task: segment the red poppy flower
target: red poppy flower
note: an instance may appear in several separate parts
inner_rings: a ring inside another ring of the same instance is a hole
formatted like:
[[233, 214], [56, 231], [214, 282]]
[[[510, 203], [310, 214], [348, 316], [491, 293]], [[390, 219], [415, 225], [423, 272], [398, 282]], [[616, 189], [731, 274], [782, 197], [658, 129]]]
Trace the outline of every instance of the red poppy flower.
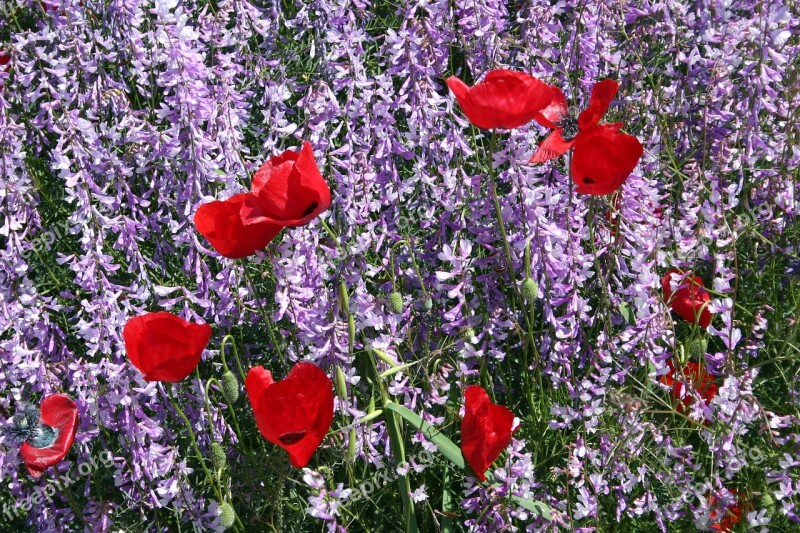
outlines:
[[711, 401], [718, 393], [718, 387], [709, 373], [700, 364], [693, 362], [687, 362], [681, 373], [676, 375], [673, 359], [667, 361], [669, 372], [660, 378], [660, 382], [671, 388], [669, 392], [676, 402], [676, 410], [681, 413], [686, 413], [694, 401], [694, 396], [690, 394], [686, 386], [688, 383], [703, 398], [705, 405], [709, 405]]
[[[741, 522], [743, 514], [743, 509], [749, 509], [750, 507], [744, 498], [737, 498], [737, 502], [721, 512], [713, 508], [710, 513], [710, 518], [714, 523], [710, 526], [712, 530], [728, 533], [732, 532], [735, 525]], [[709, 507], [717, 507], [717, 498], [711, 495], [708, 499]], [[729, 492], [735, 496], [739, 496], [736, 489], [729, 489]], [[719, 514], [724, 513], [721, 520]]]
[[147, 381], [178, 382], [186, 378], [198, 365], [203, 351], [209, 342], [211, 334], [211, 326], [207, 324], [196, 324], [188, 322], [177, 316], [166, 312], [157, 312], [135, 317], [127, 322], [122, 332], [128, 357], [133, 365], [143, 373]]
[[[670, 269], [661, 279], [664, 299], [667, 304], [678, 316], [691, 323], [697, 322], [702, 328], [708, 328], [712, 319], [712, 315], [707, 305], [711, 300], [711, 296], [705, 289], [701, 278], [681, 271], [677, 269]], [[672, 274], [676, 274], [676, 279], [680, 281], [679, 287], [673, 293], [670, 281]]]
[[468, 463], [481, 481], [486, 481], [485, 472], [511, 441], [514, 415], [507, 407], [492, 403], [486, 391], [478, 385], [471, 385], [465, 392], [465, 413], [461, 426], [462, 442], [461, 446], [462, 452]]
[[323, 440], [333, 420], [334, 403], [331, 380], [316, 365], [306, 362], [297, 362], [284, 380], [275, 382], [270, 372], [259, 365], [249, 370], [245, 384], [249, 400], [254, 412], [257, 425], [264, 438], [289, 452], [290, 463], [297, 468], [305, 467], [316, 450]]
[[35, 478], [39, 478], [46, 469], [60, 462], [66, 456], [74, 441], [78, 423], [78, 410], [76, 405], [70, 397], [62, 394], [54, 394], [45, 398], [41, 404], [41, 417], [40, 424], [53, 429], [47, 431], [51, 433], [55, 430], [55, 441], [45, 447], [36, 447], [28, 441], [24, 442], [20, 449], [20, 454], [30, 475]]
[[251, 223], [245, 224], [242, 219], [241, 211], [246, 201], [253, 198], [250, 193], [243, 193], [234, 196], [224, 201], [214, 201], [200, 206], [195, 214], [194, 222], [197, 229], [211, 244], [217, 252], [226, 257], [233, 259], [237, 259], [250, 256], [265, 248], [281, 230], [283, 226], [266, 223]]
[[303, 226], [330, 207], [331, 203], [331, 195], [329, 187], [318, 169], [310, 142], [304, 142], [300, 152], [289, 150], [267, 161], [254, 175], [251, 188], [252, 195], [246, 198], [242, 206], [242, 220], [245, 226], [257, 225], [265, 223], [285, 227]]
[[619, 89], [618, 82], [607, 79], [596, 84], [593, 88], [588, 108], [581, 112], [577, 118], [569, 114], [564, 93], [556, 89], [557, 98], [536, 117], [537, 122], [553, 130], [539, 146], [529, 163], [541, 163], [562, 155], [573, 148], [570, 173], [573, 181], [577, 186], [577, 192], [593, 195], [606, 195], [618, 189], [634, 169], [643, 153], [643, 149], [636, 137], [620, 132], [623, 123], [598, 124]]
[[[10, 56], [4, 51], [0, 49], [0, 71], [8, 71], [10, 67], [9, 64], [10, 60]], [[1, 90], [4, 84], [2, 79], [0, 79], [0, 88]]]
[[555, 99], [559, 90], [525, 73], [506, 70], [493, 70], [487, 74], [483, 81], [470, 88], [455, 76], [448, 77], [446, 82], [470, 122], [482, 129], [493, 129], [497, 128], [512, 129], [523, 125], [534, 119], [538, 115]]

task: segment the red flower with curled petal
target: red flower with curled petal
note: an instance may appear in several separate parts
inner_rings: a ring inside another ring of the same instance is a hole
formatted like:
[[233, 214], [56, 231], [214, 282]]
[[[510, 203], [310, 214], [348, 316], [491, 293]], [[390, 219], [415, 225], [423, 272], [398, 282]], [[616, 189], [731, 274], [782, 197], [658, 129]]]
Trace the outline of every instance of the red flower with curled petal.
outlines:
[[194, 222], [197, 229], [211, 244], [217, 252], [227, 258], [236, 259], [250, 256], [263, 249], [274, 239], [281, 230], [282, 226], [265, 222], [244, 224], [241, 213], [246, 201], [253, 199], [251, 193], [242, 193], [223, 201], [214, 201], [200, 206], [195, 213]]
[[507, 407], [493, 403], [484, 389], [477, 385], [471, 385], [465, 392], [465, 414], [461, 424], [462, 452], [468, 463], [481, 481], [486, 481], [485, 472], [512, 440], [514, 415]]
[[687, 385], [691, 383], [691, 388], [697, 392], [707, 407], [718, 392], [718, 387], [713, 378], [698, 362], [687, 362], [682, 371], [676, 374], [676, 370], [672, 358], [667, 363], [669, 369], [668, 373], [660, 377], [660, 382], [669, 387], [671, 396], [676, 402], [676, 411], [685, 414], [694, 401], [694, 395], [688, 391]]
[[[32, 418], [24, 415], [20, 420], [15, 419], [15, 426], [25, 424], [25, 428], [17, 427], [16, 432], [26, 434], [26, 438], [20, 449], [20, 455], [23, 460], [30, 475], [35, 478], [39, 478], [46, 469], [62, 461], [73, 444], [78, 424], [78, 410], [76, 405], [70, 397], [62, 394], [54, 394], [46, 397], [42, 402], [40, 409], [41, 413], [39, 417]], [[34, 407], [33, 414], [37, 413]]]
[[[712, 297], [705, 289], [701, 278], [677, 269], [670, 269], [661, 279], [665, 303], [679, 316], [690, 323], [698, 323], [701, 327], [706, 328], [711, 324], [712, 315], [708, 307]], [[671, 280], [673, 276], [679, 282], [676, 291], [672, 290]]]
[[291, 464], [297, 468], [305, 467], [327, 433], [333, 420], [334, 409], [333, 386], [328, 376], [312, 363], [298, 361], [284, 380], [275, 382], [269, 370], [259, 366], [250, 369], [246, 378], [245, 387], [254, 413], [257, 426], [264, 438], [288, 452]]
[[175, 315], [165, 312], [157, 312], [131, 318], [124, 327], [123, 336], [127, 354], [132, 364], [143, 373], [146, 381], [179, 382], [186, 378], [199, 364], [203, 351], [209, 342], [212, 331], [210, 325], [190, 323]]
[[[4, 51], [0, 49], [0, 71], [7, 72], [10, 67], [9, 62], [10, 64], [10, 56]], [[0, 78], [0, 89], [2, 89], [4, 84], [3, 80]]]
[[470, 88], [455, 76], [448, 77], [446, 82], [470, 122], [482, 129], [513, 129], [528, 123], [539, 115], [557, 96], [559, 90], [525, 73], [507, 70], [493, 70], [486, 75], [483, 81]]
[[616, 81], [607, 79], [599, 82], [593, 87], [588, 108], [581, 112], [577, 118], [569, 114], [564, 93], [558, 90], [554, 101], [536, 117], [537, 122], [553, 130], [539, 146], [529, 163], [541, 163], [560, 156], [573, 148], [570, 172], [571, 178], [577, 186], [577, 192], [593, 195], [604, 195], [612, 193], [621, 186], [636, 166], [643, 153], [643, 148], [635, 137], [621, 132], [622, 123], [598, 124], [620, 87]]
[[268, 160], [254, 175], [251, 188], [251, 195], [246, 198], [242, 206], [241, 213], [242, 221], [245, 226], [264, 224], [269, 224], [286, 227], [304, 226], [331, 206], [331, 195], [329, 187], [318, 169], [311, 144], [305, 141], [300, 151], [288, 150]]

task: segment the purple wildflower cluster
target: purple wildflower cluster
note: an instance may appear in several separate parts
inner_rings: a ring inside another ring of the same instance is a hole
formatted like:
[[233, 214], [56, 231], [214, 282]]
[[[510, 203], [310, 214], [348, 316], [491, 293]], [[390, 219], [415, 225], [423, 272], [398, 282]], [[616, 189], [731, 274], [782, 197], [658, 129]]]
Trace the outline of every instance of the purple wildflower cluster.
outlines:
[[[795, 341], [800, 327], [798, 141], [800, 18], [796, 6], [773, 0], [584, 2], [297, 0], [9, 0], [0, 10], [0, 50], [11, 58], [0, 74], [0, 421], [11, 421], [17, 406], [59, 391], [76, 399], [80, 422], [74, 446], [53, 477], [108, 450], [114, 463], [23, 512], [15, 505], [37, 494], [10, 439], [0, 440], [0, 527], [42, 531], [131, 529], [221, 531], [226, 527], [219, 497], [210, 488], [171, 400], [176, 389], [201, 451], [221, 442], [233, 472], [224, 489], [248, 531], [319, 529], [322, 520], [330, 531], [395, 530], [404, 520], [396, 478], [356, 505], [349, 495], [382, 468], [398, 467], [379, 393], [362, 355], [376, 348], [387, 395], [450, 435], [458, 428], [460, 397], [468, 384], [480, 382], [521, 420], [511, 445], [494, 465], [492, 483], [480, 483], [440, 459], [423, 469], [401, 468], [421, 530], [602, 530], [618, 522], [624, 530], [711, 527], [736, 506], [746, 530], [787, 530], [800, 524], [800, 369]], [[581, 108], [597, 80], [614, 77], [622, 86], [607, 119], [621, 122], [646, 148], [640, 164], [614, 197], [576, 195], [563, 162], [526, 164], [546, 130], [532, 124], [506, 133], [496, 142], [467, 122], [443, 82], [451, 73], [474, 81], [498, 67], [524, 71], [563, 88], [571, 104]], [[266, 158], [310, 140], [334, 202], [319, 221], [289, 230], [247, 262], [221, 259], [191, 224], [199, 204], [246, 191], [252, 174]], [[218, 342], [228, 334], [248, 365], [264, 364], [282, 377], [295, 360], [312, 360], [330, 376], [342, 375], [333, 428], [308, 470], [289, 470], [279, 451], [262, 445], [245, 402], [228, 402], [205, 382], [238, 363]], [[130, 317], [161, 309], [216, 328], [199, 373], [173, 390], [146, 380], [127, 362], [121, 330]], [[673, 319], [662, 297], [661, 278], [668, 268], [692, 269], [712, 292], [713, 323], [707, 331]], [[702, 361], [720, 389], [707, 407], [697, 400], [684, 416], [676, 412], [660, 379], [676, 356]], [[508, 267], [487, 183], [495, 171], [512, 264]], [[438, 451], [427, 434], [405, 425], [407, 454]], [[534, 302], [516, 298], [527, 271], [538, 286]], [[242, 453], [241, 439], [262, 458]]]

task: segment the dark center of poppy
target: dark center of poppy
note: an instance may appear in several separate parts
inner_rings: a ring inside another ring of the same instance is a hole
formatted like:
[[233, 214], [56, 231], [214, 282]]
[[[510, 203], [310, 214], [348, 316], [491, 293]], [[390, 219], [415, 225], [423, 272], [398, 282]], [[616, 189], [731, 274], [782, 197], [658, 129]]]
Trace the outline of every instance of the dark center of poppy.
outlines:
[[303, 213], [303, 216], [307, 216], [311, 214], [318, 207], [318, 203], [313, 201]]
[[583, 180], [584, 183], [588, 185], [593, 184], [594, 182], [594, 180], [588, 177], [584, 177]]
[[31, 446], [37, 448], [47, 448], [53, 445], [58, 437], [59, 429], [41, 423], [39, 412], [36, 408], [28, 407], [21, 412], [14, 416], [12, 426], [4, 428], [3, 432], [12, 439], [18, 442], [26, 442]]
[[564, 140], [569, 141], [575, 138], [579, 132], [579, 128], [577, 119], [571, 115], [567, 115], [562, 118], [556, 125], [562, 130], [561, 135]]
[[307, 430], [300, 430], [302, 431], [284, 433], [278, 437], [279, 441], [285, 444], [292, 444], [296, 443], [306, 436]]

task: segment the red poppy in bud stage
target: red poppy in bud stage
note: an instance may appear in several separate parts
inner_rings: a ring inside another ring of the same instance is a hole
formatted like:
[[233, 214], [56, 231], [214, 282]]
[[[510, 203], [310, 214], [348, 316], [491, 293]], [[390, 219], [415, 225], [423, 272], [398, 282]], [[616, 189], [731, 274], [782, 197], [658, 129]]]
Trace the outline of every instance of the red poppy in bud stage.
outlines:
[[667, 362], [670, 372], [660, 377], [660, 382], [669, 387], [671, 395], [676, 402], [676, 411], [685, 414], [694, 401], [694, 395], [689, 392], [686, 385], [690, 383], [692, 389], [702, 397], [707, 407], [718, 392], [718, 387], [714, 382], [713, 378], [700, 364], [693, 362], [687, 362], [681, 373], [677, 373], [672, 359]]
[[528, 123], [543, 111], [556, 97], [559, 90], [525, 73], [506, 70], [493, 70], [487, 74], [483, 81], [470, 88], [455, 76], [448, 77], [446, 82], [470, 122], [482, 129], [513, 129]]
[[[697, 322], [701, 327], [706, 328], [711, 324], [712, 315], [708, 307], [712, 297], [705, 289], [701, 278], [681, 271], [677, 269], [670, 269], [661, 279], [665, 302], [676, 314], [688, 322], [693, 323]], [[673, 273], [679, 284], [677, 290], [673, 291], [671, 285], [671, 280]]]
[[198, 365], [203, 351], [209, 342], [212, 330], [210, 325], [190, 323], [175, 315], [165, 312], [155, 312], [132, 318], [126, 324], [123, 330], [123, 336], [127, 354], [132, 364], [143, 373], [146, 381], [179, 382], [186, 378]]
[[304, 142], [301, 150], [297, 152], [289, 150], [267, 161], [255, 174], [252, 181], [251, 194], [245, 201], [242, 207], [242, 220], [245, 226], [262, 224], [266, 223], [286, 227], [302, 226], [308, 223], [331, 206], [331, 195], [329, 187], [318, 169], [310, 142]]
[[462, 452], [468, 463], [481, 481], [486, 481], [485, 472], [512, 440], [514, 415], [507, 407], [493, 403], [484, 389], [477, 385], [471, 385], [465, 392], [465, 414], [461, 424]]
[[331, 381], [325, 373], [313, 364], [298, 361], [284, 380], [275, 382], [270, 372], [259, 365], [249, 370], [245, 384], [249, 400], [254, 412], [257, 425], [264, 438], [287, 451], [292, 465], [298, 468], [305, 467], [327, 433], [333, 420], [334, 409], [333, 386]]
[[642, 145], [635, 137], [621, 132], [622, 123], [598, 124], [619, 89], [618, 82], [607, 79], [596, 84], [591, 93], [589, 106], [576, 117], [569, 114], [564, 93], [557, 89], [557, 98], [536, 117], [537, 122], [553, 130], [539, 146], [529, 163], [541, 163], [560, 156], [573, 148], [570, 173], [573, 181], [577, 186], [577, 192], [593, 195], [607, 195], [618, 189], [634, 169], [643, 153]]
[[[25, 429], [30, 435], [22, 445], [20, 449], [20, 454], [30, 475], [35, 478], [39, 478], [46, 469], [60, 462], [66, 456], [74, 441], [78, 423], [78, 410], [76, 405], [70, 397], [62, 394], [53, 394], [45, 398], [41, 404], [41, 414], [39, 420], [27, 420]], [[15, 421], [19, 426], [19, 421]]]
[[194, 222], [197, 229], [211, 244], [217, 252], [226, 257], [233, 259], [237, 259], [253, 255], [256, 251], [264, 249], [283, 228], [279, 225], [265, 223], [245, 224], [242, 219], [241, 212], [246, 201], [253, 198], [250, 193], [242, 193], [224, 201], [214, 201], [200, 206], [195, 214]]
[[[746, 500], [738, 497], [737, 489], [728, 489], [732, 495], [737, 496], [737, 502], [723, 511], [719, 511], [715, 509], [710, 512], [710, 520], [712, 521], [711, 530], [729, 533], [733, 532], [735, 524], [740, 523], [743, 515], [743, 509], [751, 509]], [[709, 506], [713, 508], [717, 505], [717, 498], [711, 495], [708, 499]], [[723, 514], [721, 521], [720, 514]]]

